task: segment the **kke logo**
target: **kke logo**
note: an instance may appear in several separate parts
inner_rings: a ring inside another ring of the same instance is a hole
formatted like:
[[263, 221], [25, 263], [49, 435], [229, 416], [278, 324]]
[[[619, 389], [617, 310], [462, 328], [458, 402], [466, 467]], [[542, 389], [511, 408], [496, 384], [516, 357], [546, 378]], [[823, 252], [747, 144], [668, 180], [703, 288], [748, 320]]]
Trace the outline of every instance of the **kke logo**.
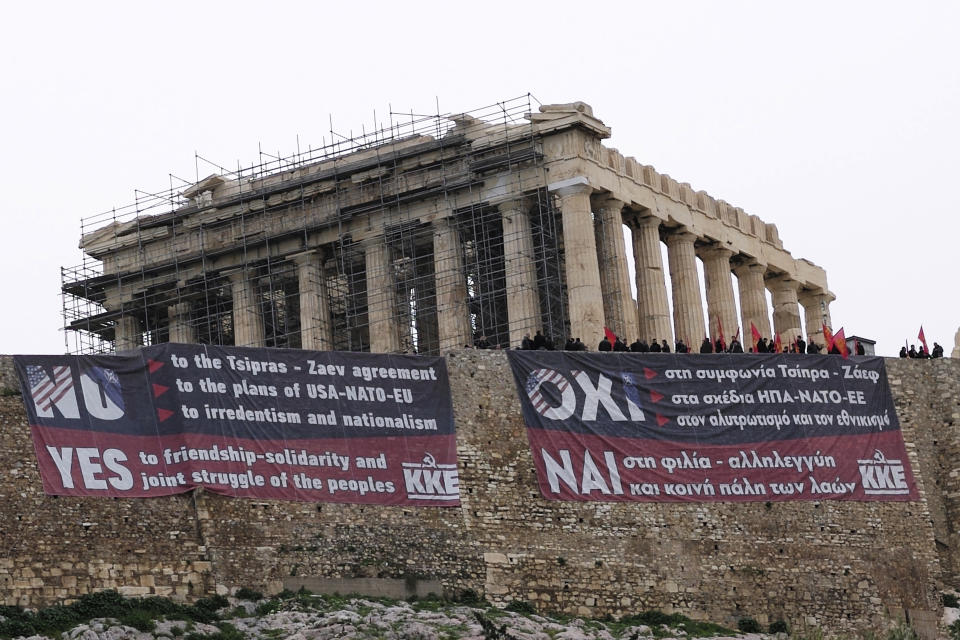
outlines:
[[405, 486], [408, 498], [422, 500], [449, 501], [459, 501], [459, 482], [457, 464], [438, 464], [433, 456], [428, 452], [420, 463], [402, 463]]
[[79, 402], [81, 398], [88, 413], [93, 417], [104, 420], [116, 420], [124, 416], [124, 403], [119, 379], [114, 370], [101, 367], [91, 367], [80, 374], [80, 390], [75, 387], [72, 368], [64, 365], [57, 365], [48, 370], [39, 365], [27, 365], [26, 370], [30, 396], [36, 411], [36, 415], [41, 418], [55, 418], [54, 407], [65, 419], [81, 419]]
[[888, 460], [880, 450], [875, 450], [873, 458], [868, 460], [857, 460], [865, 495], [909, 495], [910, 489], [906, 480], [904, 465], [901, 460]]

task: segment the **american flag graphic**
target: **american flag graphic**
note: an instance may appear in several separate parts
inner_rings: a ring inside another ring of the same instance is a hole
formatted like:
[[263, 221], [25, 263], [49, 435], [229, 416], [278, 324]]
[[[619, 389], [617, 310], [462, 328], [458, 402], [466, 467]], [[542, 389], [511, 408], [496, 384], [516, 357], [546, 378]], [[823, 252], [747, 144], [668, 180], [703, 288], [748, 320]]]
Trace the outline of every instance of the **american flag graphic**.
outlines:
[[27, 373], [31, 396], [39, 412], [48, 413], [51, 407], [73, 388], [73, 378], [69, 366], [54, 366], [53, 371], [54, 377], [52, 381], [42, 366], [36, 365], [26, 365]]
[[562, 394], [569, 384], [566, 378], [557, 372], [551, 369], [542, 368], [532, 371], [529, 375], [526, 382], [526, 391], [533, 407], [539, 414], [544, 415], [553, 407], [541, 393], [543, 381], [553, 383]]

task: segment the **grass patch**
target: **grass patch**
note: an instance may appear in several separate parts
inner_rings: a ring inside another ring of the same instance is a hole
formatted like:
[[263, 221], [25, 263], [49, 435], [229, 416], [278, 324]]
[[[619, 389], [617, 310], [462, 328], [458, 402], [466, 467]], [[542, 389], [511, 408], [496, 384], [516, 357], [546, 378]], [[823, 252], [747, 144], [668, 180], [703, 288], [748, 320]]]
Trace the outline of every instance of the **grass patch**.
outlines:
[[444, 609], [452, 605], [450, 601], [443, 598], [432, 593], [423, 598], [418, 598], [414, 600], [410, 600], [413, 609], [418, 612], [423, 611], [427, 611], [436, 612]]
[[649, 610], [641, 613], [622, 617], [618, 620], [607, 623], [607, 627], [618, 637], [629, 627], [645, 625], [651, 629], [650, 633], [657, 638], [673, 635], [671, 631], [664, 629], [664, 625], [670, 628], [684, 631], [688, 637], [695, 638], [719, 635], [736, 635], [735, 631], [714, 623], [694, 620], [677, 613], [667, 614], [658, 610]]

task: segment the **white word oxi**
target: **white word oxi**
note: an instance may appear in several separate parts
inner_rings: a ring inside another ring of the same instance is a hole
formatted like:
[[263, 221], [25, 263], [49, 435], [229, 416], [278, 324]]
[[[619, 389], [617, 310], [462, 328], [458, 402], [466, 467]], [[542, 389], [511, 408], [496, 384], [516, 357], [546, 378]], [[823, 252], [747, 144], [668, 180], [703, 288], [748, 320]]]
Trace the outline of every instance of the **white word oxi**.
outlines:
[[[599, 407], [602, 406], [612, 421], [645, 421], [645, 416], [640, 406], [637, 388], [629, 374], [622, 374], [626, 408], [621, 408], [612, 396], [613, 382], [609, 377], [599, 374], [596, 386], [585, 372], [573, 369], [570, 373], [583, 393], [583, 404], [581, 410], [581, 420], [586, 421], [596, 421]], [[546, 418], [553, 420], [565, 420], [576, 413], [578, 400], [577, 394], [567, 378], [562, 374], [552, 369], [538, 369], [531, 372], [527, 380], [527, 394], [535, 410]], [[552, 406], [542, 394], [541, 387], [545, 384], [554, 385], [561, 393], [560, 406]]]

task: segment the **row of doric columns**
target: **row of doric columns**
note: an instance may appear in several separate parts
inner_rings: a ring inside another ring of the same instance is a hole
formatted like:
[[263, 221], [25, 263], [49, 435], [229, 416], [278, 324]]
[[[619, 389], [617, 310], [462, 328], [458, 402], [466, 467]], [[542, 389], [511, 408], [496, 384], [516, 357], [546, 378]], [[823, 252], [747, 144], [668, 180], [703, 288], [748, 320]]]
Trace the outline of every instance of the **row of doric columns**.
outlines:
[[[666, 228], [660, 219], [648, 213], [629, 211], [622, 201], [608, 195], [599, 196], [591, 207], [592, 189], [585, 178], [571, 178], [548, 187], [559, 199], [563, 222], [570, 325], [572, 335], [599, 339], [606, 326], [625, 339], [682, 340], [694, 349], [704, 336], [716, 340], [722, 334], [727, 342], [754, 326], [763, 338], [779, 334], [785, 345], [802, 336], [799, 305], [804, 307], [808, 338], [821, 343], [821, 325], [830, 326], [829, 303], [833, 298], [828, 292], [803, 290], [802, 283], [785, 274], [779, 274], [733, 250], [701, 238], [683, 227]], [[631, 231], [637, 296], [636, 302], [631, 296], [622, 227], [626, 221]], [[667, 243], [673, 313], [671, 327], [665, 275], [662, 268], [661, 239]], [[698, 257], [703, 263], [707, 315], [705, 319], [697, 266]], [[737, 273], [740, 310], [738, 317], [732, 274]], [[773, 325], [767, 298], [767, 290], [771, 293]], [[589, 225], [594, 225], [594, 234], [586, 233]], [[750, 336], [740, 341], [750, 345]]]
[[[715, 340], [722, 331], [727, 341], [742, 331], [748, 345], [751, 323], [766, 338], [778, 333], [786, 344], [801, 334], [800, 304], [804, 309], [809, 336], [819, 336], [821, 324], [830, 325], [828, 292], [804, 290], [800, 283], [728, 248], [700, 238], [684, 227], [668, 228], [647, 211], [632, 211], [626, 203], [608, 194], [595, 195], [586, 178], [574, 178], [549, 186], [558, 201], [562, 219], [567, 311], [571, 335], [589, 343], [600, 338], [606, 326], [626, 340], [682, 340], [694, 349], [705, 335]], [[473, 342], [462, 238], [453, 218], [440, 218], [432, 222], [433, 280], [427, 295], [436, 295], [435, 313], [417, 317], [417, 329], [442, 353]], [[532, 202], [523, 196], [497, 204], [502, 226], [504, 276], [510, 347], [515, 347], [541, 328], [541, 306], [533, 235], [529, 213]], [[398, 352], [410, 341], [409, 323], [409, 308], [398, 298], [396, 266], [391, 247], [382, 236], [366, 238], [357, 246], [363, 253], [370, 352]], [[304, 349], [329, 350], [334, 344], [325, 248], [315, 248], [288, 257], [296, 268], [299, 293], [301, 345]], [[240, 346], [265, 346], [264, 324], [255, 271], [241, 267], [225, 273], [232, 293], [234, 344]], [[197, 342], [197, 329], [190, 321], [190, 304], [180, 301], [167, 307], [170, 342]], [[114, 326], [117, 351], [139, 346], [144, 330], [134, 317], [123, 315]], [[623, 227], [625, 222], [630, 230], [637, 299], [632, 296]], [[662, 254], [662, 241], [667, 245], [673, 312], [671, 317]], [[737, 274], [741, 310], [738, 317], [732, 276]], [[697, 260], [703, 263], [705, 292], [701, 291]], [[766, 291], [771, 292], [773, 327]]]

